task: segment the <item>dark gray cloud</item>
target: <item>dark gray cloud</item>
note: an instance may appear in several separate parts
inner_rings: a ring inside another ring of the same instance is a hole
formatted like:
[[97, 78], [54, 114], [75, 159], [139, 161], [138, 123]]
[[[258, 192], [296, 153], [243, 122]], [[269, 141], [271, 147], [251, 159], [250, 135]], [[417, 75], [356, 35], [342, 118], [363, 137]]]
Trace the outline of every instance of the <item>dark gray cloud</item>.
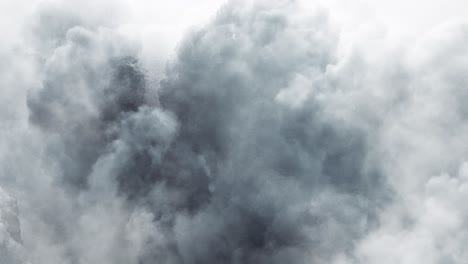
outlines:
[[[367, 164], [369, 144], [366, 133], [323, 114], [323, 105], [314, 98], [306, 98], [302, 106], [293, 107], [278, 100], [278, 94], [294, 82], [298, 75], [305, 75], [310, 81], [305, 89], [315, 89], [313, 79], [325, 78], [329, 66], [335, 64], [336, 37], [327, 24], [327, 14], [319, 13], [300, 24], [289, 16], [291, 10], [283, 11], [284, 6], [272, 7], [257, 6], [252, 9], [241, 10], [234, 4], [221, 11], [213, 22], [202, 30], [194, 33], [183, 42], [176, 62], [170, 67], [168, 77], [161, 85], [160, 102], [162, 107], [175, 113], [180, 123], [180, 131], [173, 144], [184, 146], [174, 149], [177, 163], [180, 158], [193, 160], [192, 165], [202, 157], [204, 162], [198, 161], [199, 170], [188, 169], [190, 177], [207, 197], [199, 202], [201, 209], [177, 217], [175, 228], [181, 256], [185, 263], [281, 263], [288, 261], [293, 263], [326, 262], [331, 260], [337, 252], [345, 252], [352, 249], [354, 240], [365, 234], [366, 226], [373, 209], [383, 198], [386, 190], [378, 171]], [[173, 178], [182, 172], [175, 172]]]
[[[281, 3], [273, 7], [260, 5], [247, 8], [234, 2], [224, 7], [209, 25], [188, 35], [181, 44], [177, 57], [167, 68], [167, 75], [161, 82], [158, 93], [159, 107], [146, 106], [145, 76], [139, 68], [135, 49], [105, 29], [88, 29], [84, 26], [73, 26], [66, 30], [58, 46], [46, 62], [40, 87], [32, 90], [28, 98], [30, 121], [51, 137], [47, 145], [44, 162], [52, 162], [59, 185], [71, 190], [73, 196], [100, 203], [115, 195], [123, 199], [131, 211], [143, 208], [153, 215], [154, 224], [160, 225], [163, 243], [150, 243], [139, 258], [142, 263], [159, 262], [161, 257], [179, 263], [281, 263], [287, 260], [294, 263], [321, 262], [331, 261], [337, 252], [347, 252], [353, 250], [353, 241], [364, 235], [372, 212], [382, 198], [377, 194], [385, 191], [379, 171], [366, 163], [369, 145], [364, 131], [325, 116], [323, 105], [312, 96], [306, 97], [301, 105], [293, 105], [280, 95], [301, 76], [318, 89], [331, 89], [326, 82], [328, 68], [336, 62], [337, 37], [328, 22], [327, 14], [321, 11], [302, 20], [290, 15], [301, 12], [293, 4]], [[57, 233], [58, 240], [67, 240], [76, 235], [64, 224], [56, 223], [66, 229]], [[75, 244], [65, 250], [73, 261], [83, 261]], [[87, 205], [80, 210], [88, 211]]]
[[93, 165], [115, 136], [112, 130], [128, 113], [136, 112], [145, 102], [145, 77], [139, 69], [135, 58], [136, 54], [130, 44], [120, 43], [113, 32], [104, 30], [96, 32], [77, 26], [68, 29], [60, 46], [54, 50], [54, 54], [46, 62], [44, 69], [44, 78], [39, 87], [31, 90], [27, 101], [30, 112], [30, 121], [46, 132], [56, 136], [55, 143], [49, 145], [51, 162], [56, 162], [63, 175], [64, 180], [85, 187], [87, 178]]

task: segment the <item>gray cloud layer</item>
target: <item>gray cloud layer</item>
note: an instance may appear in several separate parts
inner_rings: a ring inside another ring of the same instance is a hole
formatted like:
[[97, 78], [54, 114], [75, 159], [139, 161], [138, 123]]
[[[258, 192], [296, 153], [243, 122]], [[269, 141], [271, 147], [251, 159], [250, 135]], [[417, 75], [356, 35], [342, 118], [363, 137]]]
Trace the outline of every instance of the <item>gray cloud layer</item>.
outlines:
[[[42, 5], [31, 19], [34, 28], [26, 31], [29, 44], [1, 54], [14, 67], [0, 74], [0, 81], [11, 98], [2, 109], [1, 171], [0, 184], [16, 197], [19, 207], [11, 196], [0, 191], [0, 262], [5, 263], [63, 263], [68, 264], [105, 263], [187, 263], [322, 263], [345, 264], [386, 263], [463, 263], [468, 260], [464, 247], [467, 242], [465, 204], [466, 192], [466, 110], [463, 102], [467, 81], [464, 74], [468, 65], [464, 47], [468, 38], [466, 24], [452, 24], [436, 30], [420, 41], [407, 47], [388, 47], [385, 39], [356, 34], [356, 39], [348, 46], [334, 20], [332, 11], [321, 9], [307, 10], [290, 1], [274, 1], [249, 4], [232, 1], [227, 3], [209, 24], [188, 34], [181, 42], [175, 57], [167, 64], [165, 75], [155, 87], [141, 64], [139, 45], [120, 34], [112, 24], [57, 4]], [[32, 51], [32, 55], [24, 56], [23, 50]]]

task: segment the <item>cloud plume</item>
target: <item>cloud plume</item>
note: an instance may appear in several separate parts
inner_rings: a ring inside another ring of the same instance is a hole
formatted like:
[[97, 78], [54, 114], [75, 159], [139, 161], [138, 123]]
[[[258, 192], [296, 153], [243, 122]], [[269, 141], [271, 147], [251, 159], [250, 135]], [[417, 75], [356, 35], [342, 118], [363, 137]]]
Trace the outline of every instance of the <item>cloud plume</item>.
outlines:
[[[0, 184], [6, 191], [0, 190], [0, 262], [8, 264], [64, 263], [163, 264], [233, 263], [237, 264], [290, 263], [294, 264], [463, 263], [468, 260], [464, 247], [467, 240], [465, 207], [467, 179], [466, 96], [468, 57], [464, 47], [468, 40], [467, 25], [462, 22], [447, 23], [404, 45], [387, 36], [384, 29], [359, 26], [351, 33], [330, 4], [312, 5], [299, 1], [227, 1], [209, 22], [186, 33], [171, 56], [167, 54], [167, 43], [161, 40], [163, 53], [153, 64], [146, 55], [158, 53], [158, 48], [130, 34], [125, 1], [114, 3], [103, 1], [89, 14], [74, 1], [40, 3], [25, 16], [20, 43], [7, 43], [0, 55], [8, 63], [0, 64], [0, 81], [9, 99], [1, 99]], [[112, 8], [114, 16], [102, 17], [106, 8]], [[168, 58], [164, 68], [158, 60]]]

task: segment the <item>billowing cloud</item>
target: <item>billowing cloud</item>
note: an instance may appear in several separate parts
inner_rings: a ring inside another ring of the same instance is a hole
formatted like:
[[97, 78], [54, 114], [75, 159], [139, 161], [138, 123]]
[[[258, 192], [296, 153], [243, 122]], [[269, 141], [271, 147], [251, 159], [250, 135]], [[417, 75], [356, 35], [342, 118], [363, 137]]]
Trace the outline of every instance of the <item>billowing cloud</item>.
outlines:
[[[185, 35], [163, 69], [147, 69], [160, 63], [148, 63], [146, 55], [158, 53], [158, 46], [148, 53], [149, 44], [129, 33], [124, 4], [101, 3], [88, 14], [73, 1], [42, 3], [24, 20], [24, 43], [11, 44], [14, 49], [0, 53], [13, 67], [0, 75], [0, 83], [6, 87], [2, 118], [4, 140], [0, 140], [1, 184], [16, 200], [0, 191], [0, 261], [7, 263], [119, 264], [177, 263], [323, 263], [346, 264], [386, 263], [462, 263], [467, 261], [465, 223], [466, 173], [466, 108], [463, 102], [465, 96], [467, 57], [464, 47], [468, 39], [466, 24], [456, 22], [444, 25], [405, 45], [388, 38], [383, 29], [360, 27], [349, 33], [332, 7], [305, 5], [299, 1], [230, 1], [221, 7], [211, 21]], [[106, 19], [101, 13], [107, 7], [117, 10], [116, 15]], [[163, 53], [157, 60], [167, 56], [167, 46], [162, 39]]]

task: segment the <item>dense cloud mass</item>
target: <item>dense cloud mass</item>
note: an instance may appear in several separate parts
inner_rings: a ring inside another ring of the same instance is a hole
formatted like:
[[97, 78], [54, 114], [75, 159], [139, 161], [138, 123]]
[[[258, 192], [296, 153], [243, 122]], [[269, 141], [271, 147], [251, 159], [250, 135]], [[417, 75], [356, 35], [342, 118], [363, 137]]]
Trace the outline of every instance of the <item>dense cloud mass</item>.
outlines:
[[[301, 1], [227, 1], [207, 24], [187, 32], [157, 79], [143, 62], [142, 44], [119, 27], [120, 17], [102, 17], [99, 10], [87, 13], [73, 1], [40, 3], [25, 19], [19, 43], [5, 43], [0, 54], [0, 83], [2, 87], [0, 148], [0, 262], [6, 264], [87, 263], [118, 264], [224, 264], [299, 264], [464, 263], [468, 261], [467, 243], [468, 153], [468, 113], [464, 100], [468, 94], [468, 50], [468, 24], [453, 22], [442, 25], [407, 45], [394, 45], [383, 34], [370, 30], [346, 32], [332, 8], [304, 6]], [[114, 4], [103, 2], [104, 9]]]

